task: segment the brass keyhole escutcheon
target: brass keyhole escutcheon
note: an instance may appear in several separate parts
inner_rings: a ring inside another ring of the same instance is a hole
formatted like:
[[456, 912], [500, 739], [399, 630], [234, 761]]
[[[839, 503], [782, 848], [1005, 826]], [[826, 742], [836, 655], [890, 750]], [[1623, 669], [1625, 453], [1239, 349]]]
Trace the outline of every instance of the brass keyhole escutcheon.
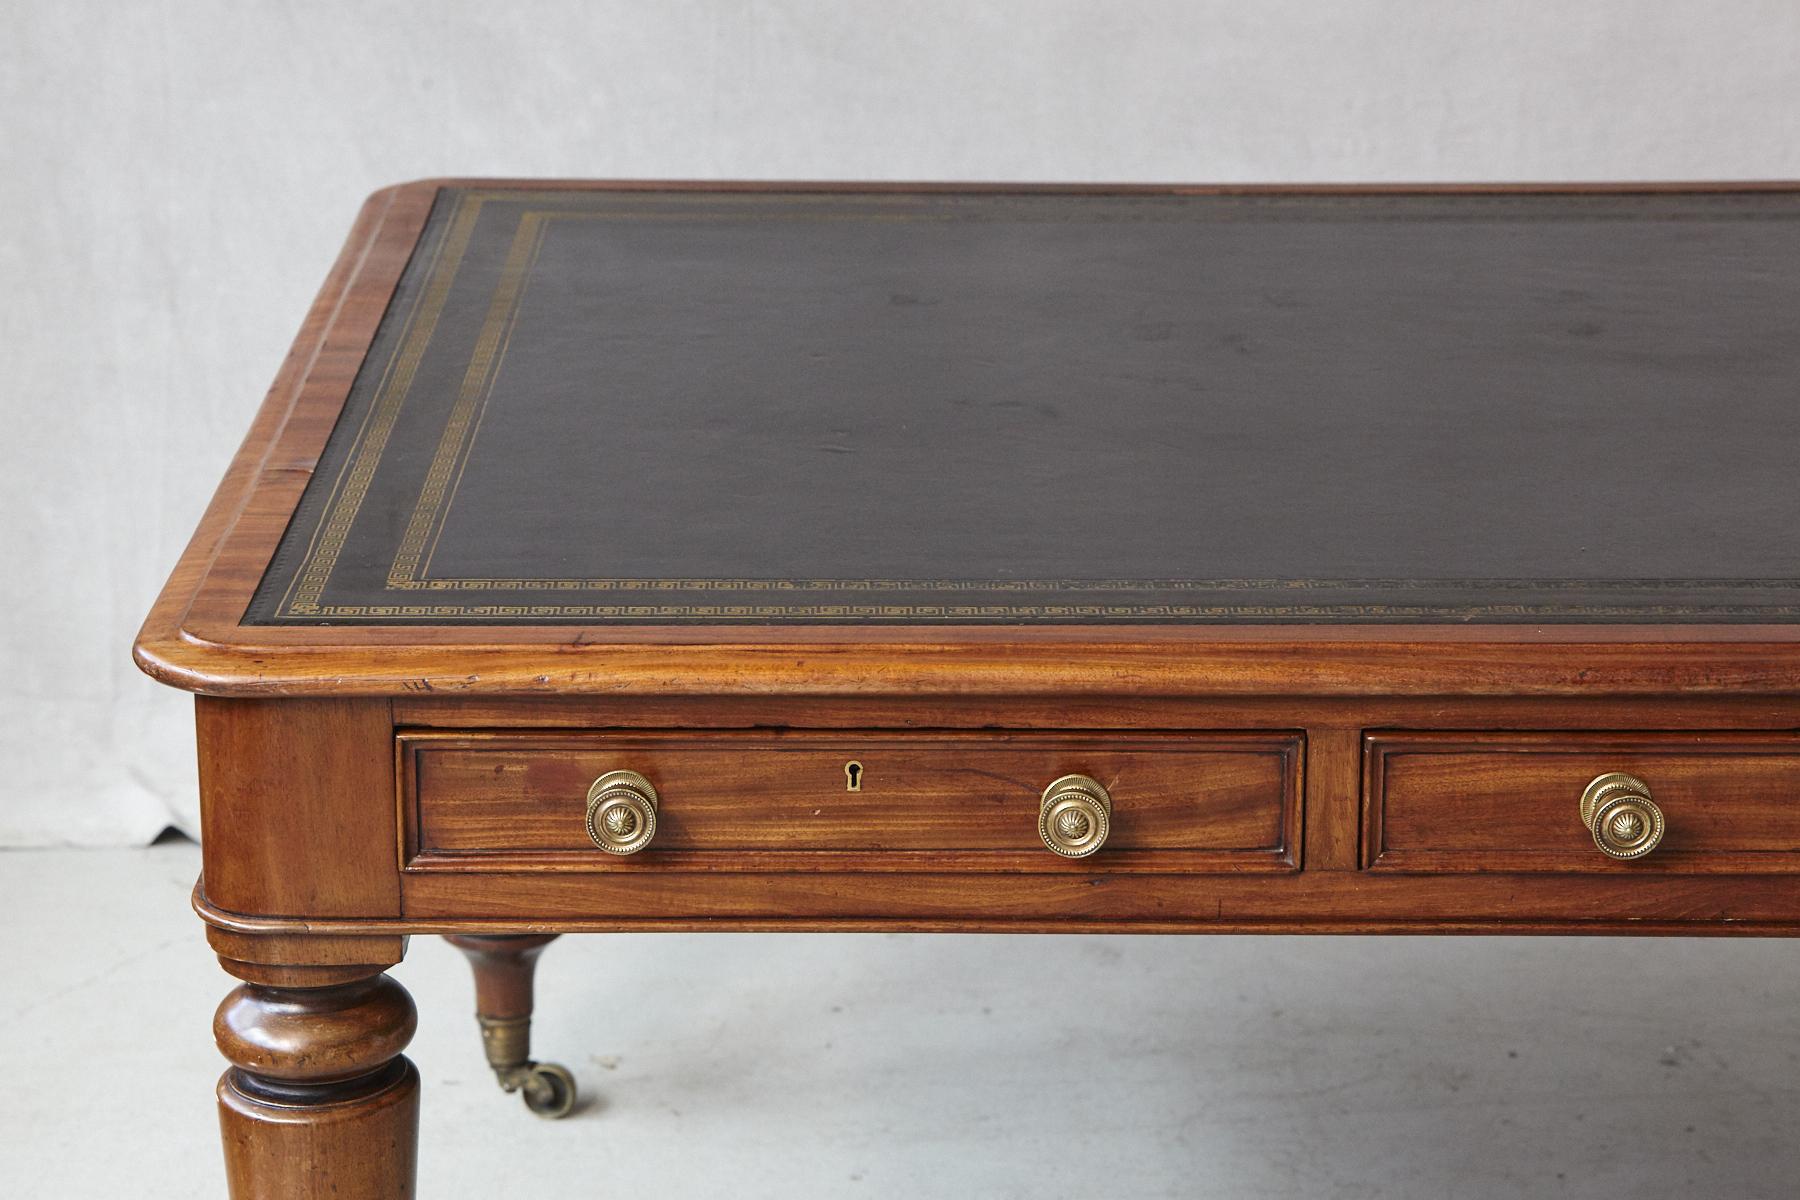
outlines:
[[589, 788], [586, 818], [587, 833], [596, 846], [610, 854], [627, 855], [636, 853], [649, 845], [655, 833], [658, 797], [655, 787], [643, 775], [627, 770], [605, 772]]
[[1652, 799], [1648, 785], [1636, 777], [1620, 772], [1599, 775], [1587, 785], [1580, 802], [1580, 816], [1592, 835], [1597, 848], [1609, 857], [1624, 861], [1640, 858], [1654, 850], [1662, 840], [1665, 824], [1662, 812]]
[[846, 779], [846, 791], [851, 793], [860, 792], [864, 770], [863, 766], [859, 761], [851, 760], [845, 764], [843, 768]]

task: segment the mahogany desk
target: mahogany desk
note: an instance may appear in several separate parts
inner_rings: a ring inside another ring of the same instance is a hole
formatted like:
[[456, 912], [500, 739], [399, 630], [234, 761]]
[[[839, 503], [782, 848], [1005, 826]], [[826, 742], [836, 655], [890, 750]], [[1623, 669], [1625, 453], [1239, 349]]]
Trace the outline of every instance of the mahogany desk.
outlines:
[[195, 904], [237, 988], [218, 1011], [222, 1123], [234, 1196], [409, 1196], [417, 1109], [412, 1000], [386, 974], [414, 933], [454, 935], [476, 963], [483, 1034], [501, 1082], [553, 1116], [573, 1097], [566, 1071], [529, 1060], [530, 965], [553, 934], [648, 929], [1308, 931], [1796, 934], [1800, 918], [1800, 192], [1783, 187], [1460, 190], [770, 187], [423, 181], [371, 197], [226, 479], [136, 645], [145, 671], [197, 694], [206, 866]]

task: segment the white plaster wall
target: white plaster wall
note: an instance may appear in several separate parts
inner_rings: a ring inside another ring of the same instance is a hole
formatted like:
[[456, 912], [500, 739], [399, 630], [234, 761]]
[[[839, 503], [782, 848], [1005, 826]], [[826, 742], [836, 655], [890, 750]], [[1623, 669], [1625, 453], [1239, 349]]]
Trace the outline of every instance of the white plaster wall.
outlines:
[[0, 0], [0, 696], [0, 844], [140, 842], [193, 813], [191, 706], [130, 667], [127, 644], [246, 425], [363, 195], [387, 181], [438, 174], [970, 180], [1336, 181], [1701, 179], [1800, 176], [1800, 5], [1791, 0], [1090, 0], [725, 0], [398, 2]]

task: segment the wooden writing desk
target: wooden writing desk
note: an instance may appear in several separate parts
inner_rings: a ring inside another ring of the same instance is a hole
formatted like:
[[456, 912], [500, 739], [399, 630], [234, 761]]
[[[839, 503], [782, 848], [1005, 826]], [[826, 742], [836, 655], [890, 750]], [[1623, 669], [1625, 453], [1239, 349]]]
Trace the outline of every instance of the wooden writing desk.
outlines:
[[484, 1038], [501, 1081], [553, 1116], [573, 1098], [567, 1073], [528, 1058], [531, 962], [555, 933], [628, 930], [1367, 931], [1794, 934], [1800, 918], [1800, 192], [1781, 188], [1420, 191], [629, 186], [465, 181], [407, 184], [373, 196], [136, 650], [144, 670], [197, 694], [206, 865], [195, 903], [237, 988], [217, 1015], [227, 1168], [236, 1197], [411, 1195], [419, 1076], [403, 1056], [415, 1010], [385, 971], [415, 932], [452, 934], [476, 965]]

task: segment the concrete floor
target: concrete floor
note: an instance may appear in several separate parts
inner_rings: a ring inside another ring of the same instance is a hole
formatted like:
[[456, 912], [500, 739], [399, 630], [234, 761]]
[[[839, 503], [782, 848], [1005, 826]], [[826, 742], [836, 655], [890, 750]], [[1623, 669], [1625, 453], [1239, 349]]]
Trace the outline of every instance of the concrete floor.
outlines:
[[[590, 1102], [564, 1123], [541, 1122], [492, 1087], [481, 1060], [462, 959], [435, 938], [418, 938], [397, 972], [422, 1010], [412, 1054], [425, 1079], [421, 1195], [434, 1200], [501, 1195], [708, 1197], [1260, 1197], [1794, 1197], [1800, 1159], [1800, 952], [1777, 941], [1695, 940], [635, 935], [565, 939], [542, 960], [537, 1049], [576, 1070]], [[209, 1013], [228, 987], [186, 906], [199, 851], [182, 842], [139, 851], [37, 851], [0, 854], [0, 1006], [0, 1196], [175, 1198], [222, 1194], [210, 1088], [221, 1066], [209, 1042]]]

